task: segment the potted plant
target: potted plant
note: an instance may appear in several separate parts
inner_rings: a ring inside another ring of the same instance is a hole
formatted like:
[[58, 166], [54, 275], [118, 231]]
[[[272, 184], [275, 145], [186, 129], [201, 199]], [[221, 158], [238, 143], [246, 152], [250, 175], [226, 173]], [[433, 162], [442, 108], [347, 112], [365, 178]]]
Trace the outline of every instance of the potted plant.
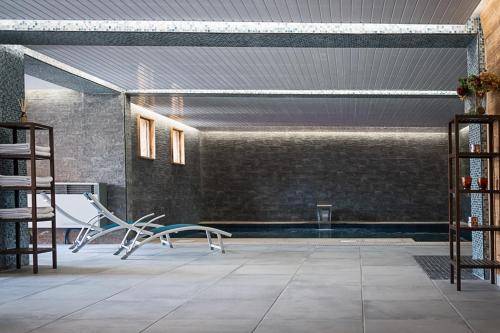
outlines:
[[459, 79], [459, 85], [457, 88], [457, 94], [462, 101], [469, 101], [471, 106], [466, 113], [471, 114], [477, 114], [481, 115], [485, 114], [484, 99], [487, 92], [496, 92], [500, 91], [500, 77], [493, 73], [485, 71], [487, 72], [482, 72], [478, 75], [471, 75]]
[[20, 108], [21, 111], [20, 120], [21, 123], [26, 123], [27, 121], [27, 109], [28, 105], [27, 101], [23, 98], [22, 98], [18, 100], [18, 101]]

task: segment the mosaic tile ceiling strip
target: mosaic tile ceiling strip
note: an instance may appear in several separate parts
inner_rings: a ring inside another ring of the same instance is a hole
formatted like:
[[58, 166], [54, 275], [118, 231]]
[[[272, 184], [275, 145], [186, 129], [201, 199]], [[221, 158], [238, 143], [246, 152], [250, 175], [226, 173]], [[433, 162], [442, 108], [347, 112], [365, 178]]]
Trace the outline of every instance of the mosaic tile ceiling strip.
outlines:
[[231, 96], [286, 96], [313, 97], [331, 97], [354, 96], [377, 97], [397, 96], [436, 97], [442, 96], [443, 97], [456, 96], [456, 91], [452, 90], [448, 91], [440, 90], [238, 90], [192, 89], [159, 89], [157, 90], [128, 90], [127, 93], [133, 95], [165, 95], [188, 96], [212, 96], [216, 95]]
[[120, 0], [119, 2], [106, 0], [70, 0], [66, 1], [54, 0], [35, 1], [31, 0], [0, 1], [0, 19], [65, 20], [161, 20], [192, 21], [297, 22], [309, 23], [313, 22], [326, 23], [386, 23], [399, 24], [403, 23], [418, 24], [464, 24], [479, 4], [480, 0], [333, 0], [302, 1], [292, 0], [202, 0], [164, 0], [160, 1], [140, 0]]
[[98, 21], [76, 20], [0, 20], [0, 31], [35, 31], [48, 32], [52, 31], [67, 32], [138, 32], [165, 33], [171, 32], [186, 33], [247, 34], [472, 34], [477, 32], [474, 25], [456, 25], [406, 24], [321, 23], [295, 23], [261, 22], [225, 22], [175, 21]]

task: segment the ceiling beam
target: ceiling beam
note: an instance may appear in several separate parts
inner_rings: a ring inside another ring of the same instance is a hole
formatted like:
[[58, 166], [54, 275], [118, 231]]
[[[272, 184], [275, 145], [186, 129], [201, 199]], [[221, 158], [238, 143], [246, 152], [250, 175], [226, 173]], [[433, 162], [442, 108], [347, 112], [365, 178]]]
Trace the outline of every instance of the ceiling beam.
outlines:
[[217, 96], [218, 97], [371, 97], [434, 97], [451, 97], [456, 98], [456, 92], [443, 90], [227, 90], [205, 89], [157, 89], [153, 90], [129, 90], [125, 92], [132, 96], [172, 96], [195, 97]]
[[128, 46], [202, 46], [225, 47], [347, 47], [392, 48], [461, 48], [466, 46], [477, 32], [477, 27], [472, 23], [461, 25], [399, 24], [323, 23], [243, 22], [163, 21], [100, 21], [78, 20], [0, 20], [0, 44], [43, 45], [105, 45]]

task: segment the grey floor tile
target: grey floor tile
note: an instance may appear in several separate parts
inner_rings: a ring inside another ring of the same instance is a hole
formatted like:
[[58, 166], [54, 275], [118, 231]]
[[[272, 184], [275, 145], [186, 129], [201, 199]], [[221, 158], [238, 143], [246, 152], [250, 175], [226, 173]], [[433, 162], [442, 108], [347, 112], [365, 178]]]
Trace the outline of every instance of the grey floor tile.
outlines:
[[[42, 320], [49, 319], [56, 319], [69, 314], [92, 304], [92, 301], [86, 300], [60, 300], [56, 301], [48, 299], [41, 300], [37, 299], [31, 299], [27, 297], [17, 301], [5, 303], [0, 306], [0, 322], [6, 319], [10, 320], [15, 318], [24, 319]], [[30, 317], [26, 317], [28, 313]], [[21, 311], [18, 309], [24, 309]]]
[[283, 298], [299, 299], [302, 298], [315, 298], [319, 299], [323, 298], [349, 300], [361, 300], [361, 289], [359, 285], [347, 285], [330, 282], [327, 278], [323, 281], [319, 281], [313, 284], [308, 282], [295, 280], [289, 283], [287, 287], [283, 292], [281, 296]]
[[272, 320], [330, 320], [334, 319], [343, 320], [359, 320], [362, 316], [362, 306], [360, 300], [347, 300], [307, 298], [296, 299], [294, 298], [280, 298], [276, 302], [268, 313], [265, 319]]
[[482, 320], [497, 319], [500, 315], [500, 296], [499, 299], [495, 301], [452, 301], [453, 306], [468, 320]]
[[312, 283], [318, 283], [324, 281], [328, 281], [334, 283], [345, 285], [351, 284], [358, 285], [361, 283], [361, 273], [359, 269], [350, 270], [344, 269], [346, 270], [339, 270], [333, 271], [329, 273], [318, 274], [314, 274], [314, 270], [300, 271], [294, 276], [293, 280], [302, 281], [306, 281]]
[[421, 320], [444, 319], [459, 319], [458, 315], [446, 301], [434, 300], [420, 301], [422, 300], [384, 301], [372, 300], [372, 301], [364, 301], [365, 319], [400, 320]]
[[218, 281], [216, 285], [235, 286], [251, 286], [255, 285], [262, 286], [278, 286], [285, 287], [290, 280], [290, 275], [265, 275], [261, 274], [257, 275], [253, 274], [246, 275], [242, 274], [231, 274]]
[[[450, 332], [459, 333], [468, 331], [455, 311], [442, 297], [441, 291], [478, 332], [494, 332], [500, 325], [496, 313], [500, 307], [500, 288], [483, 281], [463, 281], [463, 292], [456, 292], [455, 287], [446, 281], [431, 281], [417, 265], [407, 260], [414, 255], [438, 255], [447, 253], [446, 245], [378, 246], [319, 246], [303, 244], [277, 245], [260, 245], [257, 240], [251, 245], [230, 245], [226, 256], [208, 252], [205, 245], [190, 240], [171, 250], [154, 244], [147, 246], [131, 260], [123, 261], [111, 255], [115, 245], [91, 245], [75, 255], [62, 246], [59, 252], [60, 270], [51, 270], [48, 265], [38, 276], [33, 276], [29, 267], [16, 271], [0, 274], [0, 332], [16, 333], [29, 331], [41, 326], [36, 332], [138, 332], [147, 327], [147, 332], [250, 332], [261, 322], [255, 332], [360, 332], [362, 325], [361, 291], [363, 290], [366, 332]], [[44, 265], [50, 264], [50, 256], [40, 256]]]
[[396, 271], [388, 271], [384, 274], [366, 274], [363, 270], [363, 285], [366, 286], [423, 286], [432, 287], [433, 283], [425, 273], [415, 274], [410, 273], [406, 272]]
[[187, 333], [247, 333], [251, 332], [257, 324], [259, 320], [198, 320], [194, 319], [184, 320], [177, 320], [165, 319], [159, 321], [143, 332], [146, 333], [162, 333], [166, 332]]
[[8, 318], [0, 317], [0, 332], [4, 333], [25, 333], [44, 325], [48, 323], [53, 320], [48, 318], [44, 319], [20, 318]]
[[404, 286], [376, 286], [371, 285], [363, 287], [363, 299], [366, 300], [420, 300], [424, 301], [431, 300], [444, 300], [440, 290], [433, 286], [410, 286], [412, 285]]
[[263, 317], [263, 316], [275, 301], [272, 299], [245, 300], [217, 300], [217, 301], [201, 299], [195, 299], [183, 305], [166, 317], [169, 319], [185, 319], [208, 320], [218, 319], [239, 320], [257, 320]]
[[259, 265], [255, 264], [245, 264], [232, 273], [235, 274], [254, 274], [273, 275], [280, 274], [292, 276], [296, 272], [300, 265], [299, 264], [287, 265], [275, 265], [263, 264]]
[[468, 320], [469, 324], [471, 325], [475, 332], [476, 333], [490, 333], [499, 331], [500, 325], [500, 319], [497, 319], [489, 318], [486, 320]]
[[363, 325], [361, 320], [339, 320], [337, 319], [325, 320], [270, 320], [265, 319], [260, 324], [255, 331], [257, 333], [302, 333], [306, 332], [323, 333], [363, 333]]
[[264, 299], [276, 299], [283, 290], [283, 286], [270, 285], [257, 285], [253, 284], [245, 285], [233, 286], [225, 284], [215, 284], [194, 295], [194, 299], [205, 299], [220, 300], [218, 299], [239, 300]]
[[120, 320], [96, 319], [61, 319], [34, 331], [33, 333], [66, 333], [71, 332], [76, 333], [80, 332], [91, 333], [137, 333], [152, 323], [152, 321], [142, 320], [129, 320], [122, 318]]
[[138, 301], [152, 299], [179, 299], [191, 297], [201, 290], [205, 289], [207, 284], [185, 283], [157, 284], [151, 281], [127, 289], [110, 297], [109, 300], [122, 301]]
[[126, 319], [149, 320], [160, 319], [161, 317], [166, 315], [180, 305], [186, 301], [184, 300], [168, 299], [160, 299], [156, 298], [145, 301], [128, 301], [106, 300], [99, 302], [72, 314], [67, 319], [78, 319], [113, 320]]
[[366, 320], [365, 325], [366, 329], [365, 333], [420, 333], [425, 332], [448, 333], [472, 333], [463, 321], [459, 320]]

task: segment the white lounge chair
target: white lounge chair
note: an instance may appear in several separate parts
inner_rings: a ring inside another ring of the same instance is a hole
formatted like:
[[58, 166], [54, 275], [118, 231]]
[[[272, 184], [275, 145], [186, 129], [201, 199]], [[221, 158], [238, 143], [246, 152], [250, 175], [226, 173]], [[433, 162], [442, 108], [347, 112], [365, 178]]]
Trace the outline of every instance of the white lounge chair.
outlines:
[[[139, 228], [143, 226], [147, 222], [150, 227], [160, 227], [163, 225], [152, 223], [153, 222], [165, 216], [164, 215], [158, 216], [148, 221], [145, 221], [148, 218], [154, 216], [154, 213], [149, 214], [142, 217], [136, 221], [130, 222], [126, 222], [120, 219], [107, 210], [108, 214], [106, 215], [97, 209], [96, 213], [98, 213], [88, 221], [83, 221], [74, 217], [56, 204], [56, 211], [68, 219], [77, 224], [83, 226], [74, 242], [69, 248], [70, 248], [74, 254], [87, 244], [107, 234], [120, 230], [126, 229], [130, 230], [131, 229], [140, 230]], [[112, 223], [102, 226], [98, 226], [97, 224], [102, 217], [107, 217]], [[46, 202], [51, 203], [50, 198], [46, 193], [42, 192], [40, 194]]]
[[[153, 220], [143, 223], [142, 227], [129, 228], [122, 241], [119, 249], [115, 252], [115, 256], [125, 249], [126, 253], [120, 259], [126, 259], [134, 252], [143, 245], [157, 239], [164, 245], [168, 245], [173, 249], [173, 245], [170, 236], [172, 234], [184, 231], [205, 231], [210, 250], [219, 249], [223, 254], [225, 251], [222, 236], [232, 237], [230, 233], [214, 228], [192, 224], [179, 224], [160, 226], [152, 224]], [[84, 194], [94, 207], [105, 217], [109, 218], [109, 212], [91, 193], [86, 193]], [[214, 244], [212, 241], [212, 234], [216, 235], [218, 239], [218, 244]], [[135, 232], [135, 236], [130, 242], [128, 239], [130, 232]]]

